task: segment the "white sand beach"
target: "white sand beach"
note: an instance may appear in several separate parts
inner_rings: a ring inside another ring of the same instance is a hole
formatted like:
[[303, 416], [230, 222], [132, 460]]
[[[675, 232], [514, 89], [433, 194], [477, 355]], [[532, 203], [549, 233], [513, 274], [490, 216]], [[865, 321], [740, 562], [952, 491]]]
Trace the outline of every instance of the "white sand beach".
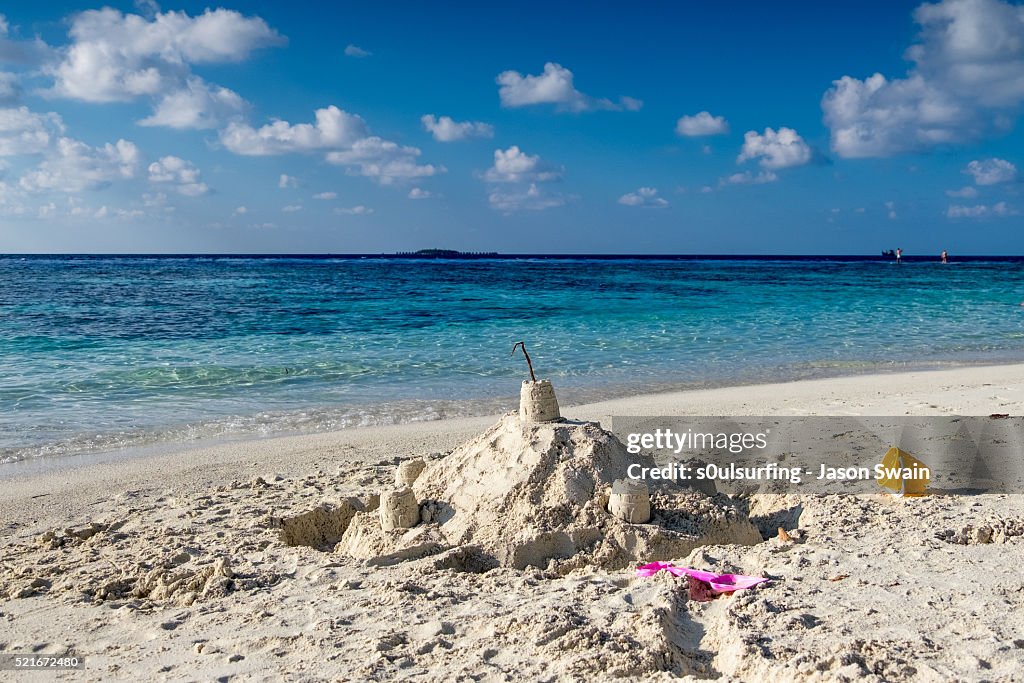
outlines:
[[[679, 565], [769, 577], [770, 583], [710, 602], [688, 601], [685, 583], [664, 573], [643, 579], [590, 553], [570, 566], [478, 566], [470, 552], [438, 547], [380, 562], [347, 554], [330, 527], [370, 519], [370, 512], [335, 514], [347, 500], [362, 504], [393, 483], [396, 464], [420, 456], [442, 484], [446, 457], [499, 421], [498, 415], [204, 446], [183, 451], [9, 465], [0, 474], [0, 652], [76, 653], [86, 658], [86, 670], [62, 674], [66, 680], [608, 680], [879, 681], [1020, 681], [1024, 660], [1024, 512], [1021, 495], [931, 496], [906, 500], [889, 496], [763, 496], [749, 502], [751, 519], [768, 539], [754, 544], [702, 545], [674, 559]], [[874, 375], [638, 396], [561, 409], [566, 418], [600, 422], [617, 415], [1024, 415], [1024, 364]], [[435, 530], [422, 523], [417, 547], [427, 548]], [[785, 527], [792, 540], [774, 537], [776, 526]], [[474, 544], [495, 541], [479, 531]]]

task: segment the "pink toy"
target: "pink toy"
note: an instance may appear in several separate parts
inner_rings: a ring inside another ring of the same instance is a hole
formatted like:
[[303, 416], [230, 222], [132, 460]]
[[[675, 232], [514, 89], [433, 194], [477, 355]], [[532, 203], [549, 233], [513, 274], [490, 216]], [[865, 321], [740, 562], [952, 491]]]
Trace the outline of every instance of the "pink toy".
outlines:
[[677, 577], [686, 576], [688, 579], [690, 598], [699, 601], [708, 601], [722, 594], [729, 594], [737, 590], [747, 589], [770, 580], [766, 578], [732, 574], [716, 574], [711, 572], [682, 567], [677, 567], [668, 562], [654, 562], [637, 567], [636, 572], [637, 577], [649, 577], [663, 570]]

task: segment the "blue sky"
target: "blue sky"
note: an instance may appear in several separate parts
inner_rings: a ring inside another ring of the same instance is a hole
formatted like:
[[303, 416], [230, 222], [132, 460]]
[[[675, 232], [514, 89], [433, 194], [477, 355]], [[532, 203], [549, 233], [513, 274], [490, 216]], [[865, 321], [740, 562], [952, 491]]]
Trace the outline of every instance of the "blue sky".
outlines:
[[747, 253], [872, 253], [899, 245], [909, 253], [1023, 253], [1020, 108], [1024, 98], [1024, 8], [996, 0], [946, 0], [933, 4], [886, 2], [789, 3], [784, 11], [766, 4], [664, 3], [450, 7], [421, 3], [346, 3], [329, 9], [299, 3], [131, 4], [5, 3], [0, 24], [0, 252], [375, 252], [437, 247], [508, 252]]

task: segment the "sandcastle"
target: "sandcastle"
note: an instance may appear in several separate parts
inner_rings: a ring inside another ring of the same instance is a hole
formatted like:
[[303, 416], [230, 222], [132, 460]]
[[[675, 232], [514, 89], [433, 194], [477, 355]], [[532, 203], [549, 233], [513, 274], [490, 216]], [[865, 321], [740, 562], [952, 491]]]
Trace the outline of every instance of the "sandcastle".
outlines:
[[379, 509], [355, 512], [335, 550], [374, 564], [389, 564], [436, 554], [454, 566], [469, 564], [479, 568], [502, 566], [521, 568], [532, 566], [559, 571], [590, 565], [614, 569], [644, 562], [682, 558], [699, 546], [713, 544], [756, 544], [763, 538], [741, 509], [723, 494], [712, 495], [662, 482], [655, 489], [627, 477], [629, 465], [655, 466], [650, 456], [628, 454], [623, 443], [596, 423], [562, 419], [549, 381], [539, 390], [535, 378], [528, 392], [525, 382], [519, 411], [506, 414], [482, 434], [426, 465], [401, 463], [395, 477], [399, 489], [380, 493]]

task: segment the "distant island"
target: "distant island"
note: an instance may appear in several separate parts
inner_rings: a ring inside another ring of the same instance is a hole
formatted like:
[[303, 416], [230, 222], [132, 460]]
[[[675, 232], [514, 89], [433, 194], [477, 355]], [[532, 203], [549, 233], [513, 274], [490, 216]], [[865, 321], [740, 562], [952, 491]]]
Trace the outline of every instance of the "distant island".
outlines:
[[413, 252], [396, 252], [394, 256], [404, 258], [427, 259], [470, 259], [493, 258], [500, 256], [497, 252], [464, 252], [455, 250], [441, 249], [423, 249]]

